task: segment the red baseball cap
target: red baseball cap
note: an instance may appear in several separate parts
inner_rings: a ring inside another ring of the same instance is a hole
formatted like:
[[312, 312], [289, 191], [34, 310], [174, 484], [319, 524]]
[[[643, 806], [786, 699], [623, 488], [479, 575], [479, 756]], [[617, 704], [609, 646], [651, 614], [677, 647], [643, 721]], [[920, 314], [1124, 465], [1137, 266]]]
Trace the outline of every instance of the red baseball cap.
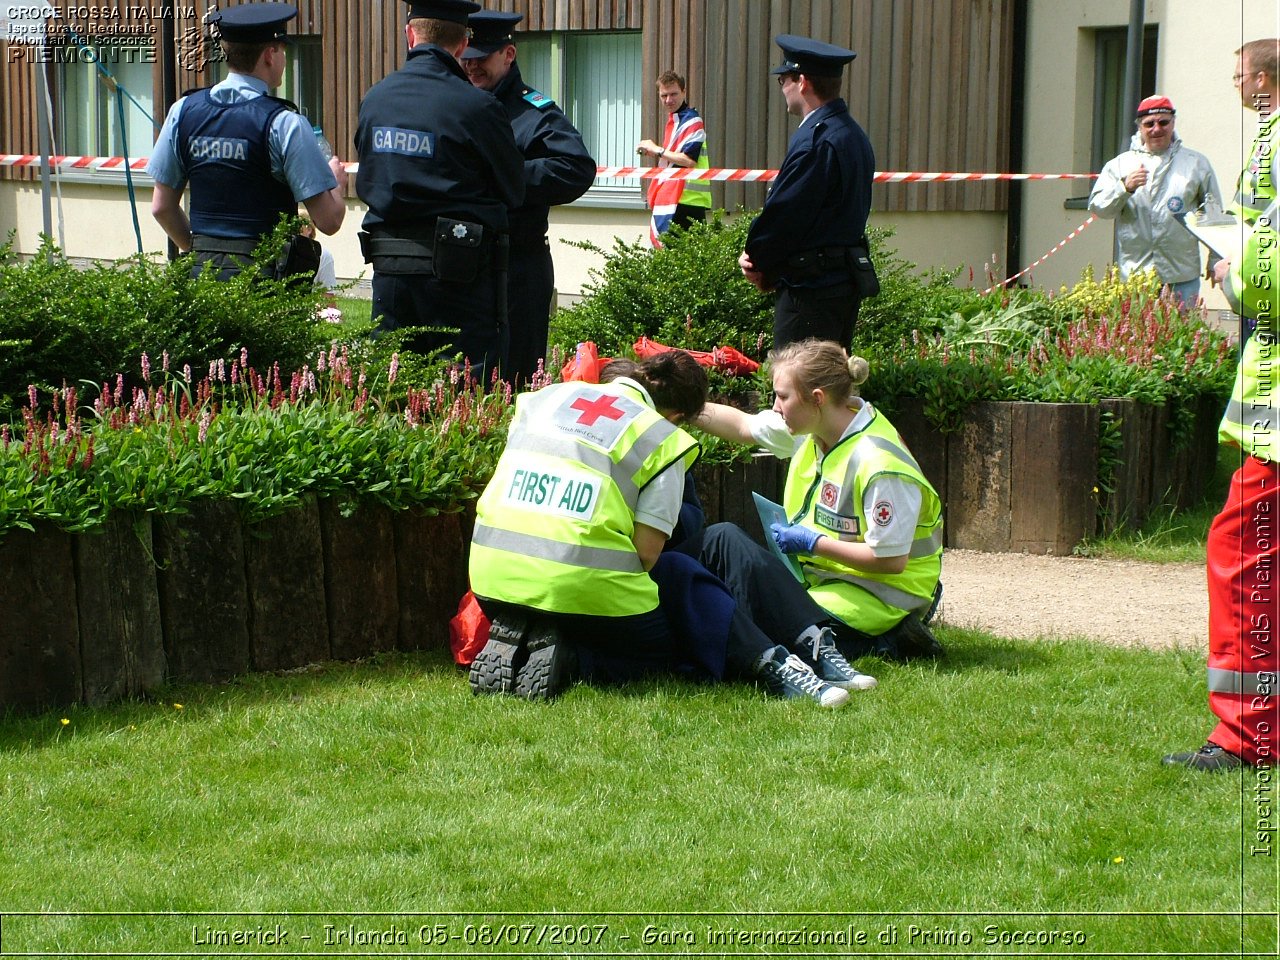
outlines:
[[1136, 114], [1139, 118], [1150, 114], [1175, 114], [1176, 112], [1171, 102], [1166, 96], [1154, 95], [1144, 99], [1139, 103]]

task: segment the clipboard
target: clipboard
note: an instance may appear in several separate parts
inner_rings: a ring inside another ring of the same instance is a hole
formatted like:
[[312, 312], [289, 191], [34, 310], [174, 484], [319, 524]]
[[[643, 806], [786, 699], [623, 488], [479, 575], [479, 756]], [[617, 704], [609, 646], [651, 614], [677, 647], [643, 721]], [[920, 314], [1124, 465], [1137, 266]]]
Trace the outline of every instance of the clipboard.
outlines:
[[1174, 217], [1176, 220], [1202, 244], [1219, 257], [1238, 263], [1250, 228], [1238, 222], [1234, 216], [1226, 214], [1211, 218], [1199, 217], [1193, 214]]
[[784, 509], [778, 504], [753, 491], [752, 496], [762, 524], [765, 541], [771, 551], [788, 569], [798, 582], [804, 583], [804, 578], [800, 565], [794, 556], [789, 555], [780, 550], [773, 538], [770, 524], [777, 523], [785, 525], [789, 524], [789, 520]]

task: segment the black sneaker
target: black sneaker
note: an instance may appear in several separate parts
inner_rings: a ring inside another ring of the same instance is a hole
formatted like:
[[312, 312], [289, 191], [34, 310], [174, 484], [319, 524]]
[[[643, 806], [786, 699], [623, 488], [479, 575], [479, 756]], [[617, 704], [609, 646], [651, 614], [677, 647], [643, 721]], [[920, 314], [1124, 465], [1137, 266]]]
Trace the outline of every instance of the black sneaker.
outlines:
[[473, 695], [515, 692], [517, 675], [528, 655], [524, 642], [524, 636], [528, 629], [528, 619], [512, 614], [503, 614], [492, 619], [488, 642], [472, 662], [469, 673], [469, 680]]
[[849, 698], [848, 691], [824, 681], [799, 656], [789, 653], [784, 646], [773, 647], [770, 658], [761, 661], [758, 667], [758, 675], [773, 694], [786, 698], [807, 698], [815, 700], [821, 707], [836, 708], [844, 705]]
[[554, 627], [543, 626], [534, 629], [526, 639], [527, 658], [515, 675], [514, 692], [517, 696], [531, 700], [550, 700], [562, 693], [573, 680], [577, 667], [577, 657], [572, 645], [564, 641]]
[[1212, 773], [1223, 772], [1239, 768], [1243, 765], [1243, 760], [1218, 745], [1207, 741], [1202, 747], [1195, 751], [1189, 751], [1168, 755], [1161, 758], [1164, 765], [1179, 765], [1204, 772]]
[[887, 656], [904, 662], [921, 658], [938, 658], [945, 654], [944, 648], [917, 614], [910, 613], [897, 625], [879, 639], [888, 640], [888, 649], [884, 651]]

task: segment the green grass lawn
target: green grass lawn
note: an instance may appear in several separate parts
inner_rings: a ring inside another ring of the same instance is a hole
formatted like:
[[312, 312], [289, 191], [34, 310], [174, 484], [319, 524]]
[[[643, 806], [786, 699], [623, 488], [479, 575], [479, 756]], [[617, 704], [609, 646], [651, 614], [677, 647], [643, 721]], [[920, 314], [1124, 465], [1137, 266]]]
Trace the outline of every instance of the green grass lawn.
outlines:
[[[1276, 851], [1256, 839], [1259, 791], [1274, 798], [1273, 782], [1254, 773], [1213, 777], [1160, 766], [1160, 753], [1201, 743], [1209, 727], [1201, 657], [1073, 642], [1018, 642], [944, 628], [945, 661], [909, 666], [862, 662], [882, 683], [837, 712], [769, 698], [748, 685], [705, 687], [668, 679], [610, 689], [575, 688], [553, 705], [471, 696], [463, 675], [441, 654], [400, 656], [279, 677], [253, 676], [228, 685], [172, 690], [156, 700], [0, 722], [0, 904], [4, 952], [117, 951], [200, 952], [202, 931], [283, 927], [297, 949], [321, 948], [326, 931], [399, 930], [419, 954], [614, 955], [639, 952], [779, 954], [799, 948], [768, 946], [768, 930], [836, 939], [807, 951], [873, 954], [1057, 952], [1061, 955], [1275, 955], [1275, 923], [1240, 913], [1276, 910]], [[57, 911], [251, 911], [272, 916], [52, 916]], [[1084, 944], [1024, 946], [1016, 937], [1046, 937], [1083, 933]], [[645, 943], [645, 926], [695, 937], [694, 943]], [[326, 916], [279, 918], [284, 911], [313, 911]]]
[[372, 304], [371, 299], [366, 298], [338, 296], [336, 300], [336, 305], [343, 313], [344, 322], [361, 321], [367, 321], [371, 318]]

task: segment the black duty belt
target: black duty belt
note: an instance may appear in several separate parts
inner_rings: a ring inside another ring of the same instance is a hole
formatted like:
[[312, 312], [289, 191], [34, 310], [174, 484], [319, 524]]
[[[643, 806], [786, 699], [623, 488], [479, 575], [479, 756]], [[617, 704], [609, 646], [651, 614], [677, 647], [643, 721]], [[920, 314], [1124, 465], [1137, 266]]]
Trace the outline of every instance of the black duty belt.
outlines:
[[251, 257], [260, 242], [260, 238], [223, 238], [197, 234], [192, 237], [192, 250], [197, 253], [219, 253]]

